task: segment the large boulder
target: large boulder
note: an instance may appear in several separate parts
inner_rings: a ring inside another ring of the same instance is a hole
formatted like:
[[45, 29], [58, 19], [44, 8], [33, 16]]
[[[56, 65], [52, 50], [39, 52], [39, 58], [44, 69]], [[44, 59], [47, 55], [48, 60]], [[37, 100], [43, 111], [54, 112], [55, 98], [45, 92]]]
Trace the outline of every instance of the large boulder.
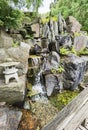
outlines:
[[86, 63], [87, 63], [86, 59], [81, 58], [73, 55], [74, 56], [68, 57], [69, 58], [65, 59], [64, 68], [65, 70], [63, 76], [64, 88], [67, 89], [73, 90], [77, 89], [78, 86], [83, 79], [84, 78], [84, 74], [86, 69]]
[[23, 76], [19, 78], [19, 82], [11, 81], [10, 82], [10, 83], [6, 85], [7, 84], [3, 83], [5, 82], [0, 80], [0, 100], [1, 102], [5, 102], [11, 104], [18, 103], [19, 102], [23, 102], [24, 100], [25, 95], [25, 91], [26, 85], [25, 87], [26, 84], [25, 77]]
[[79, 34], [79, 35], [74, 37], [74, 47], [76, 51], [80, 51], [86, 48], [88, 43], [88, 36], [84, 34], [80, 33]]
[[19, 75], [26, 74], [28, 69], [28, 63], [29, 53], [29, 49], [28, 45], [23, 45], [23, 43], [20, 45], [22, 46], [14, 47], [7, 49], [7, 53], [9, 56], [13, 61], [17, 61], [21, 63], [18, 65], [18, 71]]
[[0, 48], [7, 48], [12, 47], [13, 39], [7, 34], [3, 31], [0, 31]]
[[34, 23], [36, 24], [32, 24], [31, 27], [33, 32], [35, 32], [34, 37], [39, 37], [40, 35], [40, 27], [39, 23]]
[[76, 20], [77, 19], [72, 16], [69, 16], [66, 20], [67, 27], [67, 31], [70, 33], [80, 32], [81, 26], [81, 24]]
[[53, 69], [58, 69], [58, 68], [60, 64], [60, 57], [58, 53], [54, 51], [51, 52], [51, 53], [44, 58], [43, 65], [43, 70], [47, 71], [52, 69], [55, 68]]
[[21, 112], [17, 110], [11, 109], [7, 107], [1, 107], [0, 110], [0, 130], [17, 130], [18, 128], [18, 126], [22, 116], [22, 112]]
[[5, 62], [6, 62], [6, 61], [9, 57], [7, 53], [6, 54], [6, 49], [2, 48], [0, 48], [0, 63]]
[[56, 75], [57, 74], [47, 74], [49, 75], [45, 75], [45, 84], [46, 88], [47, 96], [51, 96], [51, 93], [52, 95], [55, 91], [56, 89], [57, 91], [62, 89], [63, 88], [62, 77], [60, 74]]
[[51, 69], [53, 68], [58, 69], [58, 68], [60, 64], [60, 57], [58, 53], [54, 51], [51, 52], [51, 57], [50, 61]]
[[51, 41], [48, 46], [49, 51], [52, 52], [50, 51], [55, 51], [59, 53], [59, 46], [58, 41], [57, 43], [54, 39], [54, 41]]
[[41, 50], [41, 48], [42, 47], [37, 44], [36, 44], [32, 47], [31, 47], [30, 51], [30, 55], [33, 55], [41, 53], [42, 48]]
[[72, 42], [71, 37], [70, 35], [58, 35], [57, 37], [56, 35], [56, 40], [59, 46], [61, 46], [66, 47], [64, 48], [71, 47], [72, 46]]
[[48, 48], [49, 41], [48, 38], [42, 38], [41, 40], [41, 44], [42, 48]]

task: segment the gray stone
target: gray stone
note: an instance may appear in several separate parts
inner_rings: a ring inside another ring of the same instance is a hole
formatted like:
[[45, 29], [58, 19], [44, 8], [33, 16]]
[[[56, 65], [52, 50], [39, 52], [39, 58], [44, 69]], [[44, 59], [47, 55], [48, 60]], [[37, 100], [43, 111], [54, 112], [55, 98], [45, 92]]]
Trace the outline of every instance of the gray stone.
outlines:
[[35, 32], [34, 37], [39, 37], [40, 35], [40, 27], [39, 23], [34, 23], [36, 24], [32, 24], [31, 27], [33, 32]]
[[0, 100], [1, 102], [5, 102], [11, 104], [17, 103], [18, 102], [22, 102], [24, 100], [25, 94], [25, 86], [26, 88], [25, 83], [26, 85], [25, 77], [23, 76], [19, 78], [19, 82], [14, 81], [14, 80], [10, 82], [10, 83], [6, 85], [6, 84], [3, 83], [5, 82], [0, 81]]
[[55, 36], [59, 35], [58, 34], [58, 22], [56, 21], [53, 22], [53, 26], [54, 28], [53, 27], [54, 31]]
[[58, 68], [60, 64], [60, 57], [58, 53], [54, 51], [52, 51], [51, 54], [51, 61], [50, 59], [51, 70], [53, 68], [58, 69]]
[[24, 42], [29, 45], [32, 46], [34, 45], [34, 41], [31, 39], [25, 39]]
[[0, 130], [17, 130], [18, 128], [18, 126], [22, 116], [22, 112], [18, 111], [19, 110], [10, 109], [7, 107], [1, 107], [0, 110]]
[[79, 36], [75, 36], [74, 41], [74, 47], [76, 51], [80, 51], [86, 48], [87, 47], [88, 37], [88, 36], [81, 33], [79, 33]]
[[7, 48], [12, 47], [13, 39], [7, 34], [3, 31], [1, 31], [0, 34], [0, 48]]
[[42, 38], [41, 41], [41, 45], [43, 49], [45, 48], [49, 48], [48, 47], [49, 42], [47, 38]]
[[42, 34], [43, 32], [43, 37], [45, 38], [49, 38], [50, 41], [51, 39], [51, 34], [50, 29], [47, 23], [45, 25], [44, 23], [43, 30]]
[[7, 58], [9, 58], [8, 54], [7, 54], [5, 49], [4, 48], [0, 48], [0, 63], [5, 62], [6, 62]]
[[72, 16], [69, 16], [66, 20], [67, 27], [67, 31], [71, 33], [80, 32], [81, 26], [81, 24], [76, 20], [77, 19]]
[[43, 64], [43, 70], [46, 70], [44, 71], [48, 70], [47, 71], [53, 69], [51, 68], [57, 69], [58, 69], [58, 68], [60, 64], [60, 57], [58, 53], [54, 51], [53, 51], [49, 54], [51, 55], [47, 55], [44, 59]]
[[53, 20], [50, 20], [50, 26], [51, 38], [50, 40], [53, 41], [51, 40], [55, 40], [55, 35], [54, 28], [54, 24]]
[[59, 13], [58, 18], [58, 29], [59, 29], [58, 31], [61, 35], [66, 29], [66, 23], [62, 15], [60, 14], [62, 13]]
[[13, 33], [15, 34], [11, 34], [12, 38], [17, 41], [19, 42], [23, 41], [23, 39], [22, 35], [17, 33], [18, 34]]
[[51, 41], [48, 46], [49, 51], [52, 52], [50, 51], [55, 51], [59, 53], [59, 46], [58, 41], [57, 43], [54, 39], [54, 41]]
[[27, 110], [30, 110], [30, 105], [28, 100], [26, 100], [24, 104], [23, 108]]
[[29, 51], [30, 49], [30, 45], [26, 44], [25, 42], [21, 42], [20, 45], [20, 46], [24, 48], [28, 48]]
[[87, 73], [88, 71], [88, 56], [83, 56], [81, 57], [86, 63], [86, 72], [84, 73]]
[[63, 89], [63, 85], [61, 75], [49, 74], [45, 76], [45, 81], [46, 91], [48, 96], [52, 96], [51, 95], [54, 91], [55, 90], [59, 90]]
[[69, 57], [66, 59], [65, 60], [64, 68], [65, 70], [63, 74], [63, 76], [64, 88], [68, 89], [73, 90], [77, 89], [78, 86], [83, 79], [84, 78], [84, 74], [86, 69], [86, 62], [87, 64], [86, 60], [85, 60], [82, 58], [75, 56], [71, 57], [73, 56]]
[[72, 42], [71, 37], [70, 35], [64, 35], [66, 36], [61, 35], [57, 35], [59, 36], [56, 36], [56, 40], [60, 47], [61, 46], [66, 47], [64, 48], [71, 47], [72, 46]]
[[20, 46], [18, 47], [14, 48], [16, 47], [7, 49], [7, 53], [9, 56], [13, 61], [17, 61], [20, 62], [20, 63], [19, 67], [17, 68], [20, 68], [20, 72], [19, 73], [19, 69], [18, 69], [18, 74], [21, 73], [19, 74], [23, 73], [21, 74], [26, 74], [28, 69], [28, 64], [29, 52], [29, 48], [25, 46], [26, 47]]

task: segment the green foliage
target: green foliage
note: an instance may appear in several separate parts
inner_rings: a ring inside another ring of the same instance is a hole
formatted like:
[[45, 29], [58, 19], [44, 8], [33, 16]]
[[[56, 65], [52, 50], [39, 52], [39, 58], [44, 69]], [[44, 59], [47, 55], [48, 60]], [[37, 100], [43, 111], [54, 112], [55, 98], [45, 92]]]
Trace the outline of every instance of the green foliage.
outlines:
[[73, 45], [71, 48], [72, 49], [63, 48], [65, 47], [60, 48], [60, 54], [63, 55], [67, 55], [71, 53], [72, 53], [76, 55], [77, 55], [77, 51], [75, 49]]
[[64, 72], [65, 71], [63, 67], [63, 66], [60, 65], [58, 69], [53, 69], [55, 68], [51, 69], [51, 73], [55, 74]]
[[15, 41], [12, 45], [12, 47], [18, 47], [20, 45], [18, 41], [16, 43]]
[[71, 52], [72, 53], [77, 55], [77, 52], [73, 46], [72, 45]]
[[63, 47], [61, 48], [60, 49], [60, 54], [63, 55], [68, 55], [70, 52], [70, 50]]
[[[23, 13], [20, 9], [20, 8], [23, 9], [21, 8], [26, 7], [30, 8], [28, 7], [33, 6], [33, 11], [35, 12], [35, 16], [37, 14], [39, 6], [41, 5], [42, 1], [43, 0], [32, 0], [34, 1], [28, 0], [0, 0], [0, 27], [3, 26], [4, 28], [8, 28], [9, 29], [14, 28], [16, 29], [22, 26], [22, 20], [25, 20], [23, 19], [24, 15]], [[30, 21], [30, 19], [29, 19], [26, 17], [25, 21], [26, 20]], [[12, 3], [14, 3], [14, 8], [12, 7]]]
[[13, 9], [8, 3], [8, 1], [4, 0], [0, 0], [0, 22], [1, 20], [0, 25], [1, 25], [9, 29], [10, 28], [17, 28], [21, 25], [22, 15], [24, 14], [20, 11], [16, 9]]
[[65, 92], [55, 95], [57, 96], [51, 97], [50, 96], [50, 100], [51, 104], [53, 104], [56, 108], [57, 106], [58, 110], [60, 110], [64, 107], [72, 100], [78, 95], [79, 91], [63, 91]]
[[61, 12], [64, 17], [65, 18], [66, 18], [70, 15], [74, 16], [82, 25], [84, 27], [81, 29], [88, 31], [88, 0], [57, 0], [57, 1], [53, 6], [51, 9], [51, 14], [54, 15], [58, 16], [58, 12], [59, 14]]
[[82, 49], [82, 50], [78, 52], [78, 55], [88, 55], [88, 48], [84, 48], [86, 49]]
[[4, 25], [2, 24], [4, 24], [2, 20], [0, 20], [0, 27]]

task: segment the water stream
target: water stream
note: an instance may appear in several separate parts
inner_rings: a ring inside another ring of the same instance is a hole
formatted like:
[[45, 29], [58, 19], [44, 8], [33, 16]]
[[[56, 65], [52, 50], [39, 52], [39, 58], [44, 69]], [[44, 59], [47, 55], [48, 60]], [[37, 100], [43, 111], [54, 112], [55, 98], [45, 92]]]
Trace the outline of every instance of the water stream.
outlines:
[[33, 56], [33, 58], [31, 55], [32, 61], [33, 66], [31, 67], [35, 67], [38, 66], [38, 71], [36, 72], [34, 78], [35, 76], [34, 82], [32, 87], [32, 91], [36, 91], [38, 93], [36, 95], [32, 96], [32, 99], [31, 97], [32, 101], [37, 101], [48, 102], [48, 100], [46, 94], [45, 87], [42, 81], [42, 73], [43, 71], [41, 65], [40, 67], [41, 59], [41, 58], [37, 56]]

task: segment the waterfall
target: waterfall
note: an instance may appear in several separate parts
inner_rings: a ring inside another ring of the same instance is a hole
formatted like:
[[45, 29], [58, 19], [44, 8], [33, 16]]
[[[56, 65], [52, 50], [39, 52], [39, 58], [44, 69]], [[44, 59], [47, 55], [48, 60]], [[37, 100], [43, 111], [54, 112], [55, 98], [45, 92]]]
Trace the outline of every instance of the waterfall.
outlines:
[[35, 66], [39, 66], [41, 61], [41, 56], [30, 55], [29, 58], [29, 63], [32, 67]]
[[35, 66], [39, 65], [40, 58], [36, 58], [34, 57], [32, 58], [33, 62], [34, 67]]
[[46, 94], [45, 87], [41, 82], [41, 78], [42, 70], [40, 70], [36, 75], [34, 84], [32, 88], [33, 90], [38, 92], [38, 94], [33, 97], [32, 100], [37, 101], [48, 102], [48, 100]]

